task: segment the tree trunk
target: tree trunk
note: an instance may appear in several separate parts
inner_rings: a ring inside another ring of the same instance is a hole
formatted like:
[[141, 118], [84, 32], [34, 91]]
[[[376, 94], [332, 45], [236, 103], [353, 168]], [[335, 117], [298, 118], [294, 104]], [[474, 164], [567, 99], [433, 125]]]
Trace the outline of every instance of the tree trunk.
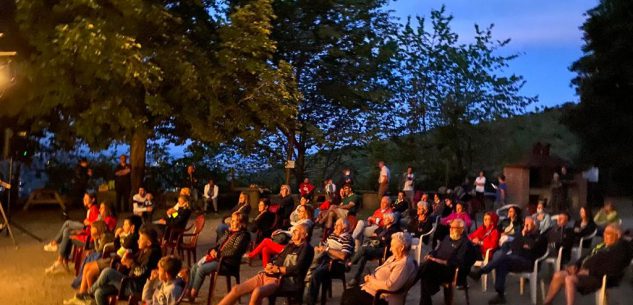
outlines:
[[[300, 183], [302, 183], [304, 178], [305, 178], [305, 150], [300, 148], [297, 148], [297, 159], [296, 159], [294, 172], [296, 180], [297, 186], [297, 188]], [[312, 184], [315, 184], [315, 181], [312, 181]]]
[[131, 152], [130, 159], [130, 163], [132, 170], [131, 174], [132, 190], [133, 193], [136, 193], [138, 189], [141, 185], [143, 181], [144, 177], [145, 164], [146, 160], [146, 152], [148, 136], [148, 130], [145, 128], [137, 128], [133, 133], [131, 142], [130, 147]]

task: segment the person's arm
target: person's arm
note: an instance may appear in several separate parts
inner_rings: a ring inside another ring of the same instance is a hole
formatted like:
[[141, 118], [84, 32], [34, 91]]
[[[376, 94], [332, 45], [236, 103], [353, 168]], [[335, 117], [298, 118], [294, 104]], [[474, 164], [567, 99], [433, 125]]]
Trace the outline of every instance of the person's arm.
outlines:
[[388, 278], [383, 280], [379, 280], [373, 274], [367, 277], [368, 281], [365, 282], [365, 286], [371, 289], [376, 290], [385, 290], [392, 291], [397, 290], [404, 286], [409, 278], [410, 273], [414, 268], [413, 264], [409, 264], [409, 260], [405, 260], [405, 263], [399, 264], [394, 267], [390, 273]]
[[213, 192], [213, 194], [211, 198], [213, 200], [217, 199], [219, 194], [219, 187], [216, 185], [214, 185]]
[[211, 189], [210, 191], [210, 186], [207, 184], [205, 184], [203, 191], [203, 197], [206, 199], [210, 199], [211, 197], [210, 193]]
[[220, 254], [221, 256], [228, 257], [234, 256], [240, 253], [244, 253], [250, 241], [250, 235], [246, 232], [239, 232], [241, 233], [231, 235], [232, 237], [225, 246]]
[[146, 302], [146, 303], [150, 303], [154, 294], [154, 293], [158, 288], [160, 284], [160, 282], [158, 278], [157, 270], [153, 270], [150, 276], [147, 280], [142, 290], [142, 300]]

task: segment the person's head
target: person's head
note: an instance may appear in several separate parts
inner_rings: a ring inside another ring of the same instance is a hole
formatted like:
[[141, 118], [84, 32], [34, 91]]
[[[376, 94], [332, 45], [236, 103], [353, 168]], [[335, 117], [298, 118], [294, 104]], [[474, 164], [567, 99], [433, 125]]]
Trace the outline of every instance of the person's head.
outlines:
[[189, 203], [189, 197], [187, 196], [182, 195], [178, 197], [178, 202], [177, 202], [179, 207], [187, 207]]
[[618, 224], [610, 224], [605, 227], [605, 229], [603, 234], [603, 238], [604, 244], [608, 247], [614, 245], [621, 237], [621, 230]]
[[190, 176], [191, 175], [195, 172], [195, 166], [192, 164], [191, 164], [187, 166], [187, 172]]
[[145, 196], [146, 192], [145, 188], [143, 187], [139, 187], [138, 192], [139, 195], [143, 197]]
[[294, 226], [291, 233], [292, 234], [291, 241], [296, 245], [300, 245], [304, 243], [307, 239], [309, 231], [308, 226], [305, 224], [300, 224]]
[[479, 173], [479, 177], [484, 177], [484, 171], [480, 171]]
[[464, 230], [465, 224], [463, 220], [461, 219], [454, 219], [450, 224], [450, 238], [453, 240], [458, 240], [462, 237]]
[[399, 258], [407, 255], [411, 249], [412, 239], [408, 232], [398, 232], [391, 235], [391, 239], [390, 250], [395, 257]]
[[423, 193], [421, 199], [421, 201], [426, 202], [428, 202], [428, 195], [427, 193]]
[[353, 187], [349, 184], [345, 184], [342, 188], [342, 190], [344, 194], [344, 196], [347, 196], [353, 193]]
[[182, 187], [179, 193], [180, 196], [187, 196], [187, 197], [191, 196], [191, 189], [187, 187], [183, 187], [183, 189]]
[[579, 210], [579, 215], [581, 220], [589, 221], [593, 220], [593, 218], [591, 214], [591, 209], [585, 206], [581, 206]]
[[456, 207], [455, 205], [455, 209], [456, 213], [460, 213], [464, 212], [464, 207], [462, 202], [457, 202]]
[[440, 196], [438, 195], [440, 194], [435, 193], [434, 196], [434, 202], [440, 202], [441, 200]]
[[416, 213], [417, 211], [417, 215], [427, 215], [428, 211], [428, 208], [426, 204], [422, 201], [421, 201], [417, 203], [417, 208]]
[[245, 214], [238, 212], [236, 212], [231, 215], [231, 219], [229, 225], [229, 230], [234, 231], [245, 230], [248, 224], [248, 216]]
[[182, 267], [182, 261], [177, 257], [173, 255], [169, 255], [161, 258], [158, 263], [158, 277], [160, 281], [165, 282], [171, 281], [175, 279], [179, 272]]
[[388, 196], [383, 196], [381, 199], [380, 204], [380, 208], [382, 209], [386, 209], [390, 207], [391, 201], [390, 197]]
[[153, 245], [158, 245], [158, 234], [156, 230], [151, 227], [147, 226], [142, 226], [139, 232], [139, 238], [138, 243], [139, 249], [145, 249], [149, 248]]
[[544, 213], [545, 205], [545, 204], [544, 200], [539, 200], [537, 204], [537, 208], [536, 209], [537, 213]]
[[109, 206], [106, 202], [102, 202], [100, 205], [99, 210], [99, 212], [102, 218], [103, 219], [104, 219], [112, 214], [111, 213]]
[[290, 189], [289, 185], [282, 185], [280, 188], [280, 194], [282, 197], [286, 197], [286, 196], [290, 195]]
[[310, 199], [306, 196], [302, 196], [300, 200], [300, 205], [306, 205], [310, 204]]
[[561, 169], [561, 174], [565, 175], [566, 173], [567, 175], [567, 168], [566, 166], [562, 166]]
[[448, 198], [445, 198], [444, 202], [446, 206], [451, 207], [452, 207], [453, 203], [451, 198], [450, 197], [446, 197]]
[[377, 164], [378, 168], [382, 168], [384, 165], [384, 161], [378, 161], [378, 166]]
[[483, 226], [486, 228], [488, 228], [495, 225], [494, 222], [492, 212], [485, 212], [483, 218]]
[[570, 218], [568, 213], [566, 212], [561, 212], [558, 216], [557, 221], [557, 225], [560, 227], [565, 227], [568, 223]]
[[385, 227], [388, 227], [395, 223], [395, 215], [392, 213], [387, 213], [383, 214], [383, 220]]
[[92, 193], [90, 193], [86, 192], [83, 197], [83, 203], [86, 208], [88, 208], [95, 204], [96, 200], [95, 195]]
[[343, 170], [343, 172], [345, 176], [349, 176], [351, 174], [351, 170], [348, 168], [347, 168]]
[[405, 199], [405, 195], [404, 191], [399, 191], [398, 194], [398, 199], [399, 201], [403, 201]]
[[342, 218], [339, 218], [336, 222], [334, 228], [334, 235], [339, 236], [344, 233], [349, 229], [349, 223], [346, 219]]
[[498, 180], [500, 184], [501, 183], [505, 182], [506, 178], [505, 175], [502, 174], [498, 176]]
[[604, 210], [608, 212], [611, 212], [615, 210], [613, 203], [611, 200], [609, 200], [604, 202]]
[[212, 179], [208, 179], [208, 184], [212, 186], [214, 185], [214, 180]]
[[131, 233], [138, 232], [142, 224], [142, 219], [140, 216], [136, 215], [130, 215], [124, 219], [123, 226], [123, 231], [127, 233]]
[[407, 167], [407, 172], [408, 174], [412, 174], [413, 172], [413, 168], [410, 166]]
[[526, 216], [524, 220], [524, 229], [529, 233], [533, 232], [537, 228], [536, 225], [535, 220], [530, 216]]
[[248, 202], [248, 194], [245, 192], [240, 192], [239, 196], [238, 201], [239, 204], [243, 204]]
[[121, 155], [119, 158], [119, 162], [121, 165], [125, 165], [127, 162], [127, 156], [125, 155]]
[[303, 182], [307, 184], [311, 183], [310, 182], [309, 178], [305, 177], [307, 178], [304, 178]]
[[99, 237], [107, 231], [107, 230], [105, 222], [101, 220], [100, 220], [93, 222], [90, 227], [90, 233], [93, 240], [96, 239], [101, 238]]
[[261, 198], [259, 201], [258, 206], [258, 210], [259, 212], [263, 212], [269, 209], [270, 203], [269, 199], [265, 198]]
[[560, 175], [558, 173], [554, 172], [552, 178], [553, 181], [559, 181], [560, 179]]
[[85, 158], [81, 158], [79, 162], [79, 165], [82, 167], [88, 167], [88, 160], [84, 157]]
[[513, 206], [509, 208], [508, 209], [507, 215], [508, 217], [509, 218], [513, 220], [519, 216], [518, 211], [516, 207]]

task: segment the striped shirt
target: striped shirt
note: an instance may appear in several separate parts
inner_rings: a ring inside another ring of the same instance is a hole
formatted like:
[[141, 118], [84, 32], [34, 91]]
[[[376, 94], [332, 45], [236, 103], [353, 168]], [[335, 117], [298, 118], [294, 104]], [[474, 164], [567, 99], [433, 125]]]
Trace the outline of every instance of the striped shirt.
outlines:
[[338, 250], [350, 255], [352, 254], [354, 246], [352, 235], [347, 232], [342, 233], [344, 234], [339, 235], [331, 234], [327, 239], [326, 244], [330, 249], [334, 250]]

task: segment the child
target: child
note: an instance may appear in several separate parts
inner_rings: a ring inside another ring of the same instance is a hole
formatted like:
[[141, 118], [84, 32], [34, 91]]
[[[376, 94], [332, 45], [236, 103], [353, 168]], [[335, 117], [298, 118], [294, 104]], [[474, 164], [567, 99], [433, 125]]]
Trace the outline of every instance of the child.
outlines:
[[143, 289], [142, 297], [146, 305], [175, 305], [183, 292], [183, 286], [177, 282], [177, 277], [182, 265], [181, 260], [174, 256], [168, 256], [161, 258], [158, 264], [158, 270], [153, 270]]

